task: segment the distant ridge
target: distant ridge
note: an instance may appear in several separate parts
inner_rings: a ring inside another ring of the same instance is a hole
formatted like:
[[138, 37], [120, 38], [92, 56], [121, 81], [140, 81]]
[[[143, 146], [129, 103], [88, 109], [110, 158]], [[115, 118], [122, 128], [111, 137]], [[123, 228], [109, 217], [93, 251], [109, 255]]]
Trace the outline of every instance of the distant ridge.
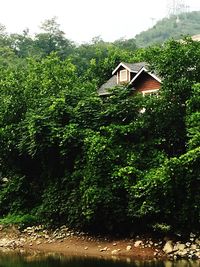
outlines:
[[178, 39], [182, 39], [183, 35], [187, 35], [194, 36], [195, 40], [199, 40], [200, 36], [200, 11], [192, 11], [194, 12], [183, 13], [179, 15], [174, 15], [169, 18], [165, 18], [157, 22], [153, 27], [148, 30], [144, 31], [139, 34], [135, 36], [136, 45], [139, 47], [146, 47], [155, 44], [159, 43], [163, 43], [165, 41], [170, 38]]

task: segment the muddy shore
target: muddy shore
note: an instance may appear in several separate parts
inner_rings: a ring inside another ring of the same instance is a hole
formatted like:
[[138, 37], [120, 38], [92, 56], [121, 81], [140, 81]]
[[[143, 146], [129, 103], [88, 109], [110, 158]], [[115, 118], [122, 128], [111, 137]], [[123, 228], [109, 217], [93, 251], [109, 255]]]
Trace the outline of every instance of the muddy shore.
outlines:
[[102, 237], [98, 237], [90, 236], [85, 233], [72, 231], [65, 226], [53, 231], [43, 229], [43, 227], [29, 227], [21, 231], [16, 227], [0, 227], [0, 249], [19, 250], [28, 250], [44, 252], [61, 253], [64, 255], [77, 256], [86, 256], [102, 258], [127, 258], [142, 259], [165, 258], [166, 256], [162, 250], [162, 244], [160, 240], [154, 241], [150, 238], [146, 239], [137, 237], [133, 238], [117, 239]]
[[47, 230], [42, 226], [28, 227], [22, 230], [17, 227], [6, 227], [0, 226], [0, 249], [36, 251], [48, 253], [60, 253], [67, 256], [86, 256], [109, 259], [139, 259], [143, 260], [158, 259], [176, 259], [181, 258], [200, 259], [200, 238], [191, 233], [189, 239], [184, 244], [182, 241], [172, 240], [168, 238], [158, 239], [147, 237], [136, 236], [132, 238], [125, 238], [125, 239], [91, 236], [85, 233], [71, 230], [65, 226], [59, 228], [54, 230]]

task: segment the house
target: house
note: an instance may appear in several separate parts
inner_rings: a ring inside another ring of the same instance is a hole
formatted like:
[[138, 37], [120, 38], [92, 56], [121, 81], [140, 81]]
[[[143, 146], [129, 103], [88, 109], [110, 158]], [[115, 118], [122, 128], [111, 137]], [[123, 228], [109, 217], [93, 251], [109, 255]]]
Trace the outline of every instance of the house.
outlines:
[[147, 63], [143, 62], [135, 63], [126, 63], [122, 62], [113, 70], [112, 75], [112, 77], [99, 88], [98, 91], [99, 96], [106, 96], [110, 95], [109, 89], [111, 89], [117, 86], [119, 86], [128, 85], [133, 91], [134, 92], [140, 92], [144, 95], [157, 93], [161, 86], [161, 79], [155, 74], [149, 71]]

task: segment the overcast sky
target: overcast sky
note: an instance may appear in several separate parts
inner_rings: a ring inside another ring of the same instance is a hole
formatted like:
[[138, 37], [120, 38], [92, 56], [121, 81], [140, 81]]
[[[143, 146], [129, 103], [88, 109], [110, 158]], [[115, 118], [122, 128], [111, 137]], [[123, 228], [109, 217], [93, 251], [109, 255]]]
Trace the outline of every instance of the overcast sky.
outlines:
[[[166, 16], [167, 14], [167, 3], [174, 0], [0, 0], [0, 22], [6, 26], [8, 32], [16, 32], [21, 33], [25, 28], [29, 28], [32, 34], [39, 32], [39, 26], [44, 19], [49, 19], [55, 16], [58, 18], [58, 22], [61, 26], [60, 28], [66, 33], [66, 37], [79, 43], [89, 41], [95, 36], [100, 36], [106, 41], [111, 41], [121, 38], [119, 37], [132, 38], [138, 33], [149, 28], [158, 20]], [[190, 6], [190, 10], [200, 10], [200, 0], [185, 0], [186, 4]]]

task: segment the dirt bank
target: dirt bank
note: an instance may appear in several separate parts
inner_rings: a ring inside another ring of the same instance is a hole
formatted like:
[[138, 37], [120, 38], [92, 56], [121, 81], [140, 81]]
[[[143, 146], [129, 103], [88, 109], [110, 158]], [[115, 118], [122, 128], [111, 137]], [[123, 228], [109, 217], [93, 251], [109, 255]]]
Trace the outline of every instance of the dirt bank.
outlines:
[[52, 242], [53, 243], [48, 243], [42, 242], [39, 244], [35, 242], [31, 242], [31, 244], [25, 244], [23, 248], [37, 250], [48, 252], [58, 252], [66, 255], [87, 256], [109, 258], [121, 258], [127, 257], [141, 259], [151, 259], [155, 257], [156, 252], [154, 248], [148, 248], [134, 247], [134, 241], [126, 239], [127, 240], [110, 240], [106, 241], [90, 238], [84, 239], [74, 236], [65, 240]]
[[6, 228], [2, 228], [0, 232], [0, 247], [12, 249], [20, 249], [37, 251], [46, 252], [61, 253], [65, 255], [76, 256], [88, 256], [101, 258], [128, 259], [152, 259], [156, 257], [160, 258], [164, 258], [165, 256], [162, 251], [162, 241], [149, 239], [137, 237], [130, 239], [114, 239], [102, 237], [93, 237], [81, 232], [73, 232], [64, 226], [54, 231], [45, 230], [41, 227], [29, 227], [22, 231], [18, 230], [16, 227]]
[[74, 231], [70, 229], [65, 225], [53, 230], [45, 229], [42, 225], [30, 227], [28, 227], [22, 231], [16, 227], [5, 227], [0, 225], [0, 248], [13, 250], [17, 249], [56, 253], [61, 253], [65, 255], [75, 256], [87, 256], [105, 258], [124, 259], [122, 258], [131, 259], [148, 259], [159, 258], [166, 259], [164, 258], [177, 259], [196, 259], [200, 260], [200, 235], [198, 234], [190, 233], [187, 239], [184, 239], [179, 236], [171, 238], [167, 237], [160, 239], [156, 239], [149, 237], [136, 236], [131, 238], [123, 239], [117, 239], [99, 236], [91, 236], [80, 231]]

